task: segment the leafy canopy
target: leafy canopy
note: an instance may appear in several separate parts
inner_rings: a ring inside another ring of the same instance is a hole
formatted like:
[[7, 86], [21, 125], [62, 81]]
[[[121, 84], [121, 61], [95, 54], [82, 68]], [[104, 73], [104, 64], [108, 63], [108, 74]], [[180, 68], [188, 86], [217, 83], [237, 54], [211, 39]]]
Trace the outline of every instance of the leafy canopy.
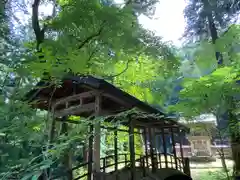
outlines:
[[211, 113], [216, 114], [218, 107], [224, 107], [226, 108], [230, 106], [229, 101], [231, 96], [236, 96], [240, 91], [236, 81], [239, 80], [239, 76], [234, 67], [224, 67], [216, 70], [212, 73], [208, 75], [202, 77], [198, 79], [194, 79], [186, 80], [183, 85], [184, 89], [180, 92], [180, 96], [181, 100], [176, 106], [172, 107], [175, 111], [182, 112], [184, 116], [190, 116], [190, 117], [199, 115], [203, 113]]

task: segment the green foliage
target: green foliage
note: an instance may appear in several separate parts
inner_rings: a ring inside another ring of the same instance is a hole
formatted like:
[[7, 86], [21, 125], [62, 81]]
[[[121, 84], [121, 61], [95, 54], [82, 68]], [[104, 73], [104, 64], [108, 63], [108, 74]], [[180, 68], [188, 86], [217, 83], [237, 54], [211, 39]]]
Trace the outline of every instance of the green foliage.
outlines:
[[197, 180], [199, 179], [200, 180], [228, 180], [228, 178], [224, 172], [225, 171], [218, 170], [216, 171], [212, 171], [201, 173]]
[[[83, 151], [79, 146], [87, 145], [87, 139], [91, 134], [87, 133], [87, 121], [81, 117], [69, 117], [69, 120], [78, 122], [80, 124], [68, 126], [69, 134], [61, 134], [62, 125], [57, 122], [56, 134], [60, 135], [49, 144], [48, 138], [51, 116], [46, 112], [33, 110], [27, 103], [22, 102], [24, 96], [46, 72], [53, 76], [53, 81], [58, 81], [62, 76], [70, 71], [75, 74], [89, 74], [102, 77], [139, 99], [152, 104], [163, 105], [172, 93], [175, 86], [174, 81], [179, 75], [180, 58], [176, 56], [175, 50], [167, 44], [162, 42], [161, 38], [154, 35], [154, 33], [143, 28], [139, 23], [136, 14], [152, 14], [156, 0], [149, 1], [143, 0], [136, 4], [118, 6], [112, 1], [107, 1], [87, 0], [59, 0], [56, 5], [58, 10], [55, 16], [50, 18], [39, 17], [41, 25], [45, 26], [45, 38], [40, 45], [41, 51], [35, 52], [35, 40], [33, 40], [32, 34], [22, 33], [18, 30], [12, 30], [17, 34], [27, 34], [24, 38], [14, 37], [14, 33], [9, 35], [9, 21], [14, 18], [6, 18], [0, 3], [0, 55], [1, 61], [0, 76], [0, 129], [1, 137], [0, 151], [1, 155], [0, 162], [0, 179], [9, 179], [13, 177], [25, 179], [35, 179], [50, 166], [52, 171], [61, 168], [66, 152], [75, 149], [73, 157], [83, 156]], [[185, 89], [180, 93], [181, 99], [191, 99], [187, 102], [178, 104], [174, 109], [190, 116], [205, 112], [214, 112], [219, 104], [223, 104], [227, 108], [232, 105], [228, 98], [240, 92], [234, 82], [239, 79], [239, 54], [235, 52], [230, 54], [226, 53], [231, 50], [230, 44], [238, 45], [239, 28], [236, 24], [228, 34], [219, 39], [216, 47], [225, 53], [229, 60], [225, 62], [227, 66], [197, 80], [186, 80], [184, 84]], [[197, 65], [203, 70], [211, 65], [215, 69], [214, 58], [214, 47], [204, 41], [194, 53]], [[107, 150], [113, 149], [114, 136], [112, 132], [103, 131], [103, 154], [107, 154]], [[122, 132], [118, 132], [119, 152], [125, 152], [128, 148], [129, 136]], [[142, 141], [140, 135], [135, 135], [136, 154], [143, 154]], [[81, 168], [78, 173], [82, 174], [87, 169]], [[12, 42], [19, 38], [20, 39], [17, 45]], [[78, 165], [79, 161], [73, 161], [73, 165]], [[9, 73], [14, 73], [15, 77], [11, 78]], [[23, 30], [32, 28], [21, 26]], [[45, 3], [40, 0], [40, 4]], [[8, 42], [8, 47], [4, 46]], [[123, 116], [121, 120], [126, 120]], [[10, 44], [9, 39], [13, 40]], [[4, 38], [2, 35], [4, 29]]]
[[184, 81], [184, 89], [180, 92], [180, 96], [182, 101], [174, 107], [171, 108], [176, 111], [183, 112], [185, 116], [194, 116], [199, 115], [202, 113], [211, 113], [216, 114], [217, 110], [220, 105], [224, 108], [229, 108], [231, 105], [229, 101], [231, 97], [239, 93], [239, 88], [236, 82], [240, 78], [236, 72], [235, 68], [231, 67], [224, 67], [218, 69], [211, 74], [202, 77], [198, 79], [192, 79]]
[[[161, 38], [154, 35], [154, 33], [142, 28], [133, 12], [138, 14], [145, 13], [149, 14], [156, 1], [141, 1], [139, 7], [134, 4], [120, 8], [118, 5], [107, 6], [102, 4], [98, 1], [93, 0], [69, 1], [57, 1], [57, 7], [59, 10], [51, 20], [40, 17], [41, 20], [40, 25], [45, 24], [46, 28], [44, 41], [40, 44], [41, 48], [41, 52], [35, 52], [35, 42], [31, 33], [20, 33], [20, 28], [26, 30], [31, 28], [22, 26], [10, 36], [17, 34], [27, 34], [26, 36], [12, 37], [11, 38], [20, 40], [18, 46], [11, 47], [10, 55], [3, 52], [1, 48], [0, 56], [4, 54], [4, 65], [1, 69], [1, 77], [0, 112], [1, 116], [0, 127], [0, 131], [3, 135], [3, 142], [0, 146], [2, 156], [0, 160], [1, 165], [0, 172], [1, 179], [11, 179], [11, 177], [24, 178], [22, 179], [36, 178], [49, 167], [53, 170], [60, 167], [66, 151], [70, 149], [76, 149], [74, 155], [79, 157], [83, 153], [79, 145], [86, 144], [89, 135], [87, 131], [86, 123], [83, 123], [84, 119], [77, 117], [70, 117], [70, 120], [81, 122], [79, 125], [70, 125], [68, 135], [61, 135], [50, 144], [48, 140], [50, 116], [45, 112], [33, 110], [27, 104], [22, 102], [23, 97], [36, 82], [42, 77], [44, 72], [48, 72], [57, 79], [61, 77], [66, 73], [70, 71], [76, 74], [90, 74], [96, 76], [100, 76], [111, 81], [122, 89], [143, 100], [151, 102], [161, 98], [156, 90], [152, 96], [152, 87], [147, 87], [146, 84], [152, 84], [156, 77], [162, 81], [172, 76], [178, 70], [179, 62], [168, 45], [161, 42]], [[136, 135], [135, 137], [136, 147], [137, 154], [142, 154], [142, 142], [140, 136]], [[128, 144], [128, 138], [125, 134], [119, 133], [119, 147], [122, 152], [122, 147], [123, 143]], [[105, 138], [108, 140], [105, 147], [110, 148], [114, 136], [110, 134]], [[11, 87], [8, 86], [12, 81], [9, 75], [10, 72], [15, 74], [14, 83]], [[60, 134], [61, 125], [57, 124], [57, 134]], [[18, 2], [20, 7], [24, 10], [25, 5]], [[80, 163], [73, 161], [74, 166]], [[8, 21], [3, 21], [7, 25]], [[40, 0], [40, 4], [44, 3]]]
[[224, 66], [220, 68], [216, 68], [217, 64], [214, 55], [215, 49], [213, 45], [207, 42], [198, 43], [199, 45], [193, 54], [197, 66], [201, 72], [208, 71], [213, 71], [209, 75], [204, 75], [197, 79], [185, 78], [183, 85], [184, 89], [180, 93], [181, 102], [180, 102], [174, 107], [170, 107], [170, 109], [181, 112], [186, 116], [191, 117], [198, 115], [202, 113], [212, 113], [216, 115], [221, 107], [221, 109], [229, 109], [233, 110], [232, 105], [236, 101], [232, 102], [232, 97], [236, 97], [239, 92], [239, 85], [235, 82], [239, 80], [240, 71], [239, 70], [239, 50], [238, 52], [239, 45], [238, 41], [239, 35], [239, 25], [232, 25], [227, 32], [217, 40], [216, 47], [223, 55], [224, 59]]
[[[90, 74], [94, 74], [100, 76], [110, 75], [114, 73], [112, 70], [121, 66], [126, 66], [126, 62], [133, 61], [140, 56], [143, 56], [148, 59], [148, 56], [163, 61], [163, 57], [170, 57], [169, 61], [165, 61], [165, 63], [169, 63], [169, 67], [177, 64], [169, 49], [165, 44], [161, 43], [160, 38], [154, 36], [153, 33], [146, 30], [141, 27], [137, 20], [137, 18], [132, 12], [131, 6], [122, 8], [115, 6], [105, 6], [94, 0], [90, 1], [81, 0], [83, 1], [68, 1], [60, 2], [61, 11], [59, 13], [48, 25], [51, 30], [58, 33], [58, 36], [46, 39], [42, 45], [42, 53], [46, 61], [45, 63], [38, 59], [39, 53], [34, 59], [34, 61], [29, 63], [27, 67], [34, 76], [41, 77], [43, 71], [49, 72], [51, 74], [57, 76], [70, 68], [73, 73]], [[109, 56], [110, 51], [114, 53], [114, 56]]]

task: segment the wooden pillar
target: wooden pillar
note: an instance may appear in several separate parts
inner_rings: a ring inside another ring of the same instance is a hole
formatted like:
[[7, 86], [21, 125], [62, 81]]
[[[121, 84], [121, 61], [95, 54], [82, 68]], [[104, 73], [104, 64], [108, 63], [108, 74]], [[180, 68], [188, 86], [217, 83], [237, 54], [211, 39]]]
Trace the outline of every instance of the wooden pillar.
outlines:
[[189, 158], [184, 158], [184, 168], [183, 169], [184, 173], [190, 177], [191, 177], [190, 165]]
[[94, 126], [94, 157], [93, 155], [94, 161], [93, 159], [94, 165], [94, 171], [96, 172], [100, 172], [100, 140], [101, 142], [100, 135], [101, 131], [100, 124], [99, 122], [96, 122]]
[[136, 180], [136, 176], [135, 163], [135, 149], [134, 134], [134, 128], [133, 123], [130, 119], [129, 128], [129, 142], [130, 154], [131, 170], [131, 180]]
[[115, 172], [118, 168], [118, 134], [117, 127], [115, 127], [114, 134], [114, 152], [115, 166]]
[[183, 144], [183, 136], [181, 131], [179, 130], [178, 130], [180, 138], [179, 145], [180, 143], [180, 146], [181, 158], [183, 162], [183, 146], [182, 148]]
[[168, 164], [167, 151], [166, 142], [164, 128], [162, 128], [161, 131], [163, 143], [164, 154], [165, 160], [165, 167], [168, 168]]
[[150, 149], [151, 162], [152, 166], [152, 172], [156, 172], [156, 169], [154, 156], [153, 141], [153, 132], [151, 128], [149, 126], [148, 131], [149, 135]]
[[[100, 172], [100, 150], [101, 146], [100, 148], [101, 138], [101, 125], [99, 120], [96, 120], [98, 121], [94, 123], [94, 131], [95, 129], [94, 134], [94, 154], [93, 158], [94, 157], [93, 161], [94, 165], [94, 171], [96, 172]], [[100, 114], [101, 108], [101, 95], [97, 95], [95, 101], [95, 117], [96, 117]]]
[[[72, 179], [73, 177], [72, 170], [71, 172], [72, 166], [72, 150], [70, 146], [64, 153], [63, 163], [67, 171], [67, 179]], [[68, 124], [65, 122], [63, 122], [62, 125], [61, 132], [59, 133], [67, 135], [68, 133]], [[68, 117], [63, 117], [66, 118]]]
[[93, 155], [93, 133], [94, 129], [93, 124], [90, 124], [89, 131], [90, 136], [89, 137], [88, 155], [88, 179], [86, 180], [92, 180], [92, 173], [93, 167], [92, 169]]
[[178, 169], [178, 165], [176, 152], [175, 141], [174, 132], [172, 128], [170, 128], [171, 136], [172, 140], [173, 152], [174, 156], [175, 168]]
[[157, 169], [158, 167], [157, 153], [156, 138], [155, 128], [152, 128], [152, 132], [151, 130], [153, 141], [152, 140], [153, 144], [152, 146], [154, 154], [153, 159], [154, 168]]
[[149, 167], [149, 160], [148, 162], [149, 158], [148, 153], [148, 149], [147, 136], [147, 129], [148, 128], [144, 127], [144, 134], [143, 132], [144, 136], [145, 150], [146, 162], [148, 169]]
[[157, 147], [156, 144], [156, 139], [155, 128], [152, 128], [152, 132], [150, 133], [152, 133], [153, 141], [153, 147], [154, 153], [157, 153], [156, 148]]
[[182, 148], [183, 142], [182, 143], [183, 139], [182, 133], [178, 127], [178, 130], [180, 138], [179, 145], [180, 143], [180, 147], [181, 159], [184, 167], [184, 161], [183, 150], [183, 146]]

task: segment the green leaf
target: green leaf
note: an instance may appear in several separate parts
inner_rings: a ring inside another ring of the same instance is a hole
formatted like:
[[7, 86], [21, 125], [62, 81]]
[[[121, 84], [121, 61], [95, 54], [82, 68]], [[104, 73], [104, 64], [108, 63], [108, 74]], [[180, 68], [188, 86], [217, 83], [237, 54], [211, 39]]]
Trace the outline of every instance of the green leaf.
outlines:
[[39, 172], [33, 176], [31, 180], [39, 180], [37, 179], [41, 176], [42, 172]]

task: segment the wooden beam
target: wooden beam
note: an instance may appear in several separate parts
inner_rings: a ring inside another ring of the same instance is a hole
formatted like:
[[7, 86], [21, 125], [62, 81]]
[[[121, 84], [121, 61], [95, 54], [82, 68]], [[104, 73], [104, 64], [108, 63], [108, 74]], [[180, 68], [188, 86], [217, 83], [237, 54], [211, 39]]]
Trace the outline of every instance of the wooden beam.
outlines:
[[94, 107], [95, 103], [88, 103], [88, 104], [73, 106], [70, 107], [66, 109], [61, 110], [54, 112], [54, 116], [57, 117], [61, 117], [71, 115], [76, 115], [81, 113], [86, 112], [94, 111]]
[[165, 127], [164, 128], [169, 130], [167, 132], [165, 129], [165, 133], [168, 133], [166, 134], [170, 133], [170, 128], [173, 128], [175, 131], [172, 132], [177, 133], [179, 132], [175, 129], [178, 127], [172, 126], [161, 126], [157, 127], [159, 126], [155, 126], [149, 125], [150, 126], [147, 125], [145, 126], [137, 124], [136, 127], [137, 128], [143, 128], [141, 129], [145, 128], [149, 128], [147, 127], [154, 128], [159, 131], [156, 132], [156, 134], [160, 134], [161, 132], [160, 128], [161, 128]]
[[78, 99], [80, 100], [82, 98], [92, 97], [96, 95], [96, 94], [100, 92], [98, 92], [96, 90], [90, 91], [89, 91], [77, 94], [64, 98], [63, 98], [56, 100], [55, 105], [54, 103], [53, 108], [56, 108], [58, 105], [63, 104], [66, 102], [74, 101]]
[[[99, 115], [102, 116], [113, 116], [121, 112], [127, 111], [129, 109], [123, 108], [119, 108], [115, 111], [111, 111], [103, 110], [102, 109]], [[109, 119], [110, 122], [111, 117], [107, 118]], [[111, 118], [114, 119], [114, 117]]]
[[175, 126], [178, 127], [177, 123], [167, 123], [163, 121], [158, 120], [160, 121], [158, 122], [154, 121], [152, 122], [150, 121], [146, 122], [145, 120], [145, 122], [140, 119], [135, 119], [135, 121], [136, 125], [145, 126], [150, 127], [148, 126], [152, 126], [156, 128], [157, 128], [156, 126], [162, 127], [163, 126], [167, 127], [171, 127]]
[[139, 124], [150, 125], [150, 124], [156, 126], [156, 125], [161, 126], [163, 125], [167, 127], [168, 125], [168, 127], [172, 127], [173, 126], [178, 127], [183, 130], [187, 132], [189, 131], [189, 128], [188, 128], [182, 124], [172, 119], [164, 118], [160, 119], [162, 118], [156, 118], [148, 119], [150, 120], [146, 121], [147, 118], [144, 118], [138, 115], [139, 116], [134, 116], [133, 119], [137, 121]]
[[[120, 132], [129, 132], [129, 130], [122, 129], [118, 129], [117, 127], [117, 129], [113, 127], [111, 127], [101, 126], [101, 128], [114, 131], [116, 130]], [[135, 130], [134, 134], [142, 134], [142, 133], [137, 131], [137, 133]]]
[[113, 100], [122, 105], [123, 105], [128, 108], [132, 108], [133, 106], [130, 104], [126, 103], [126, 101], [124, 101], [124, 100], [114, 96], [108, 93], [104, 93], [103, 96], [107, 97]]

